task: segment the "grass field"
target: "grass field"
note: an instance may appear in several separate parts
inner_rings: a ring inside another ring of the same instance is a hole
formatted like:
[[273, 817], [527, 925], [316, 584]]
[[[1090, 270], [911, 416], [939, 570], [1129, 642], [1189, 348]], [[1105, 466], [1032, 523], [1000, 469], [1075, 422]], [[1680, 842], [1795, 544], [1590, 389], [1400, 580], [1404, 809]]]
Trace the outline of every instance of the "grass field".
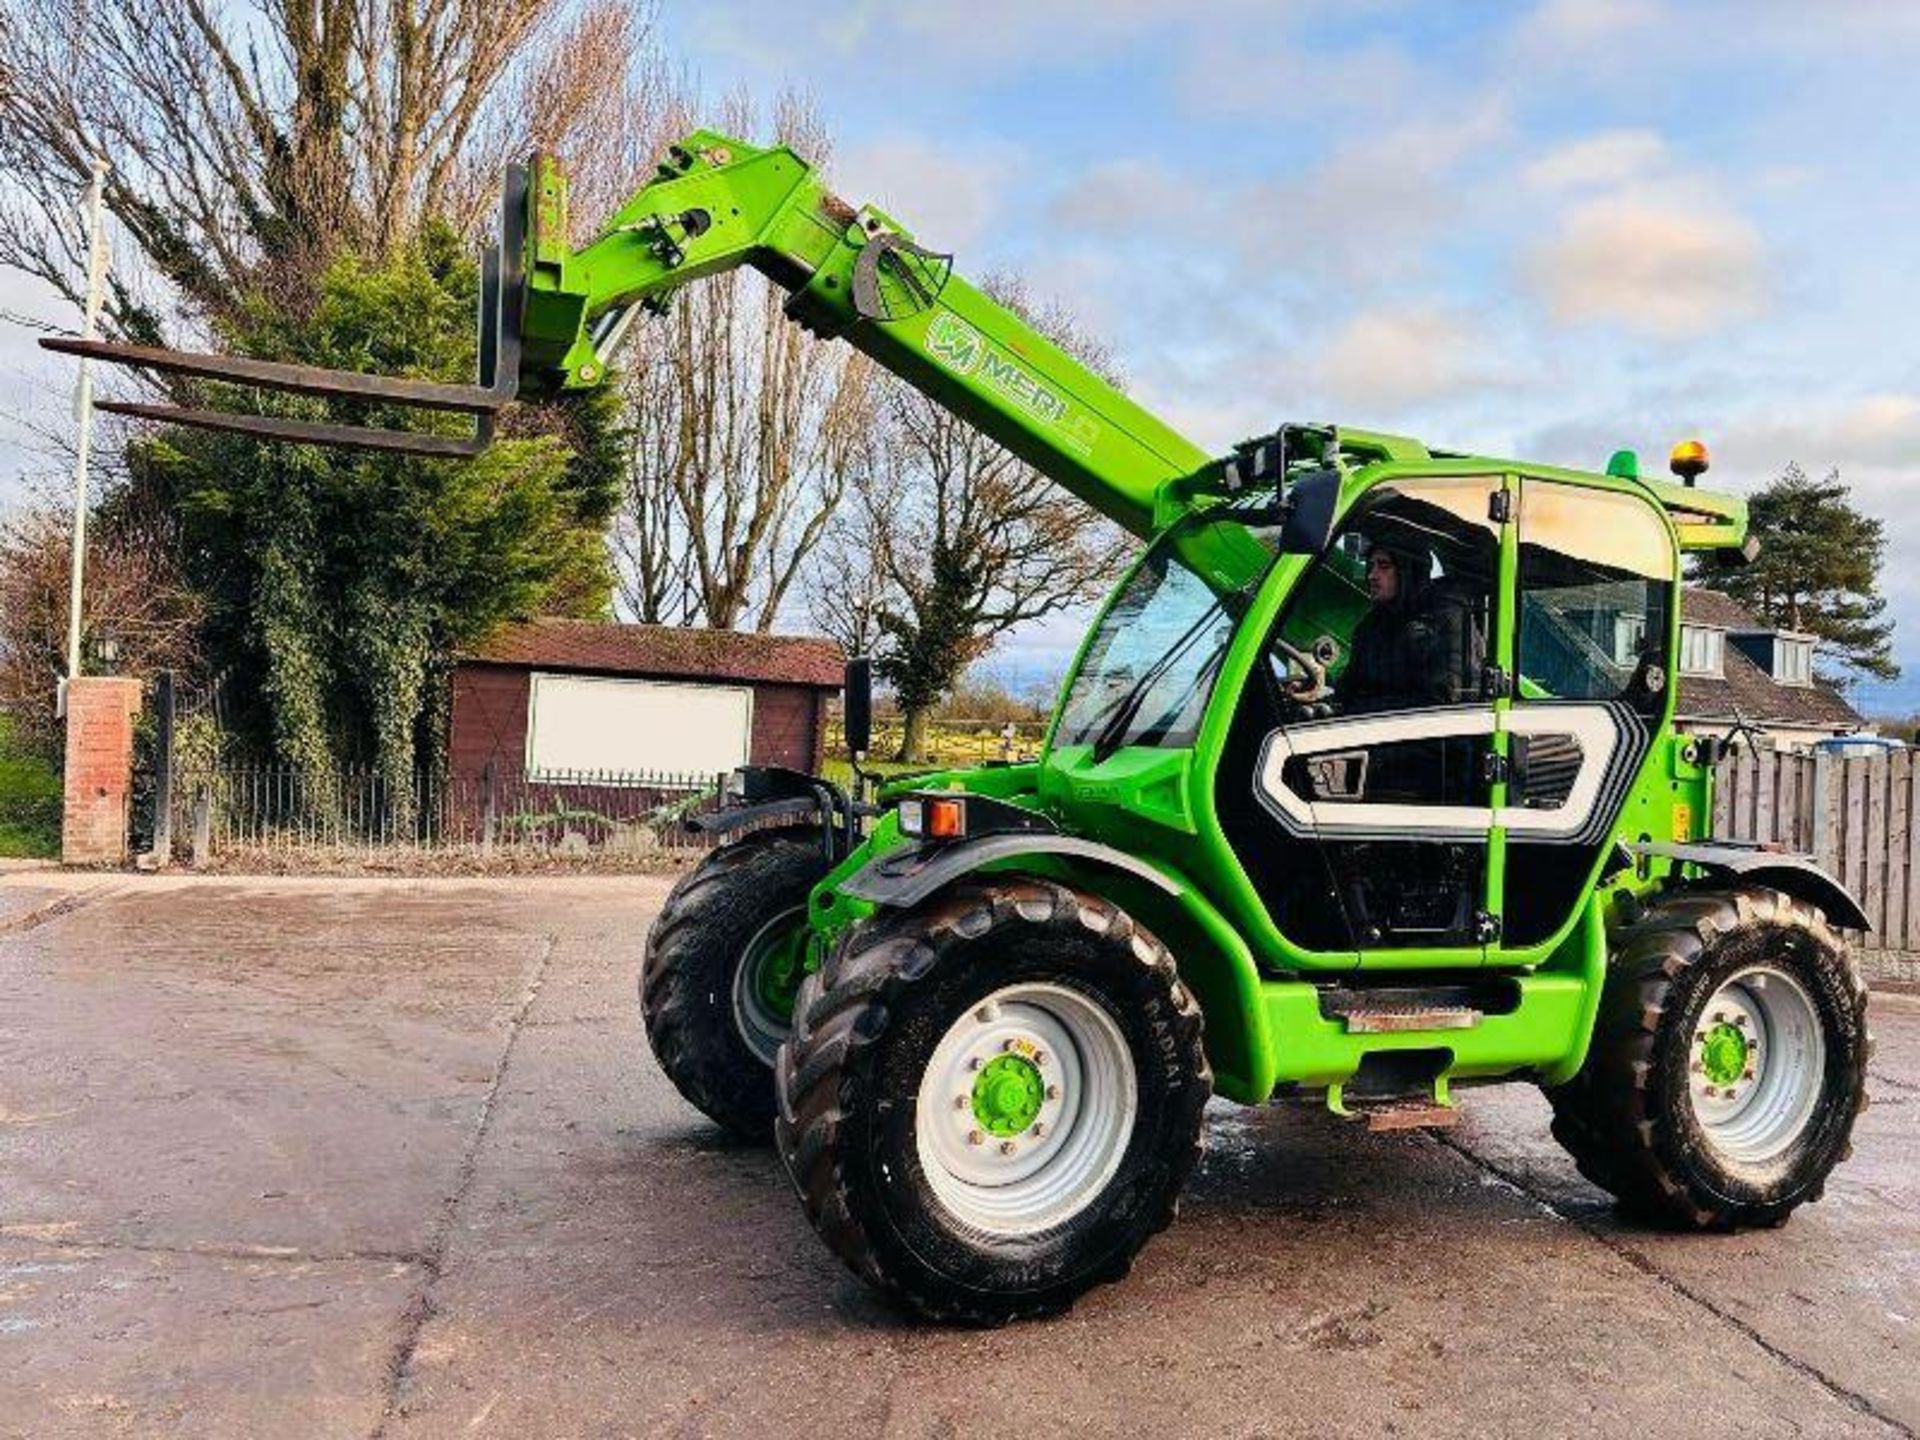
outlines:
[[15, 741], [12, 716], [0, 715], [0, 857], [50, 858], [59, 854], [62, 789], [60, 775], [42, 757], [23, 750]]

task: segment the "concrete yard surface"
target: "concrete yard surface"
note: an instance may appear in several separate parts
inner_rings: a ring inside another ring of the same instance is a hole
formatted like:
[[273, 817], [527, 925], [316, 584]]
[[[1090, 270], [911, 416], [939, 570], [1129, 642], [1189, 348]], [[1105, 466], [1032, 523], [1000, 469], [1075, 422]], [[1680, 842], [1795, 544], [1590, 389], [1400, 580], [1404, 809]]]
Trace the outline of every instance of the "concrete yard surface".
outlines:
[[1920, 998], [1875, 995], [1872, 1105], [1825, 1199], [1776, 1232], [1680, 1237], [1622, 1223], [1551, 1142], [1540, 1095], [1521, 1085], [1465, 1092], [1467, 1119], [1451, 1133], [1369, 1135], [1306, 1107], [1213, 1108], [1209, 1151], [1175, 1226], [1149, 1246], [1128, 1281], [1091, 1294], [1065, 1319], [986, 1332], [928, 1328], [875, 1300], [815, 1239], [771, 1151], [730, 1143], [678, 1097], [647, 1055], [634, 994], [643, 937], [671, 882], [661, 877], [412, 881], [73, 876], [38, 871], [0, 878], [0, 1436], [479, 1436], [1448, 1435], [1912, 1435], [1920, 1423]]

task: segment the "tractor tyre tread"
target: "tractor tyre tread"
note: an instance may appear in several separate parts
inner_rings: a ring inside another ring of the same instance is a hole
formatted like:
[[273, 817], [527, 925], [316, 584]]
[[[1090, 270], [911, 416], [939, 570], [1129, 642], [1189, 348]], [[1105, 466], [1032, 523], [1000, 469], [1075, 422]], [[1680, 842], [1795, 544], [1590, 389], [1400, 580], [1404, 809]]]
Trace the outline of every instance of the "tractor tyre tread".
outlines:
[[[1672, 1228], [1719, 1231], [1781, 1225], [1798, 1205], [1819, 1199], [1828, 1171], [1846, 1155], [1854, 1120], [1864, 1107], [1867, 1057], [1866, 990], [1847, 948], [1817, 907], [1772, 889], [1737, 887], [1682, 892], [1650, 903], [1634, 922], [1613, 932], [1609, 968], [1587, 1059], [1574, 1079], [1547, 1092], [1552, 1108], [1551, 1132], [1587, 1180], [1612, 1195], [1623, 1215]], [[1672, 1026], [1685, 1022], [1684, 1007], [1701, 1004], [1770, 929], [1791, 942], [1807, 974], [1799, 977], [1830, 1006], [1828, 1046], [1839, 1044], [1838, 1069], [1821, 1104], [1838, 1109], [1809, 1122], [1818, 1131], [1777, 1181], [1748, 1184], [1722, 1166], [1693, 1128], [1685, 1085], [1673, 1083]]]
[[[1212, 1090], [1203, 1044], [1201, 1012], [1191, 992], [1178, 981], [1169, 950], [1115, 905], [1055, 882], [1022, 879], [962, 882], [918, 908], [861, 922], [842, 936], [819, 971], [805, 978], [797, 1000], [795, 1026], [776, 1063], [777, 1140], [786, 1169], [817, 1232], [853, 1273], [901, 1306], [940, 1323], [987, 1326], [1063, 1312], [1085, 1289], [1125, 1277], [1140, 1246], [1176, 1218], [1179, 1192], [1204, 1149], [1202, 1112]], [[1087, 930], [1129, 953], [1152, 977], [1171, 1015], [1169, 1040], [1189, 1076], [1174, 1108], [1187, 1137], [1133, 1239], [1070, 1284], [1019, 1296], [953, 1284], [927, 1267], [901, 1263], [897, 1247], [882, 1243], [888, 1224], [849, 1173], [859, 1159], [849, 1123], [874, 1091], [871, 1057], [902, 1002], [957, 949], [1012, 931]]]
[[730, 968], [740, 957], [734, 952], [764, 920], [749, 921], [801, 902], [829, 868], [817, 826], [791, 826], [753, 832], [713, 851], [675, 884], [648, 934], [639, 985], [644, 1029], [655, 1058], [680, 1094], [704, 1114], [740, 1138], [764, 1144], [770, 1138], [775, 1105], [771, 1070], [749, 1052], [734, 1026]]

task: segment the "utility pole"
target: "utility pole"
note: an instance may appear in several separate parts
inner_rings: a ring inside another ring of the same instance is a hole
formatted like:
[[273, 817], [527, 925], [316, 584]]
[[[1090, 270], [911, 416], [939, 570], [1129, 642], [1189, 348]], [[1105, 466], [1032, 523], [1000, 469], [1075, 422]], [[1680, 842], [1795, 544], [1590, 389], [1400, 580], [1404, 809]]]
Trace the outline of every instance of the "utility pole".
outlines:
[[[78, 429], [75, 472], [75, 494], [71, 564], [66, 677], [61, 681], [57, 712], [66, 714], [66, 684], [81, 673], [82, 607], [89, 472], [93, 417], [93, 388], [91, 360], [82, 359], [75, 395], [75, 415]], [[84, 339], [98, 339], [98, 319], [103, 302], [107, 256], [102, 224], [104, 178], [109, 166], [105, 158], [95, 155], [87, 201], [88, 249], [88, 279], [83, 330]]]

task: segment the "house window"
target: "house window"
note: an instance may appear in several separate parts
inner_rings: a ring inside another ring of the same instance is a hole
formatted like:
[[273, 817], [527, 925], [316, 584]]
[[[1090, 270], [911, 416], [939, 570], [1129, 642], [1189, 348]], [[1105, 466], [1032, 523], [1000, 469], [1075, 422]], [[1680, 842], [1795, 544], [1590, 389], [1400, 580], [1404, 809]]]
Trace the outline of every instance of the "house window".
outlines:
[[1783, 637], [1776, 640], [1776, 672], [1774, 677], [1779, 683], [1804, 686], [1812, 683], [1813, 641], [1789, 639]]
[[1718, 675], [1722, 672], [1724, 632], [1699, 626], [1683, 625], [1681, 630], [1680, 659], [1679, 667], [1682, 673], [1701, 675]]
[[1621, 614], [1614, 617], [1614, 660], [1616, 665], [1630, 666], [1636, 663], [1641, 653], [1646, 635], [1646, 616], [1639, 614]]

